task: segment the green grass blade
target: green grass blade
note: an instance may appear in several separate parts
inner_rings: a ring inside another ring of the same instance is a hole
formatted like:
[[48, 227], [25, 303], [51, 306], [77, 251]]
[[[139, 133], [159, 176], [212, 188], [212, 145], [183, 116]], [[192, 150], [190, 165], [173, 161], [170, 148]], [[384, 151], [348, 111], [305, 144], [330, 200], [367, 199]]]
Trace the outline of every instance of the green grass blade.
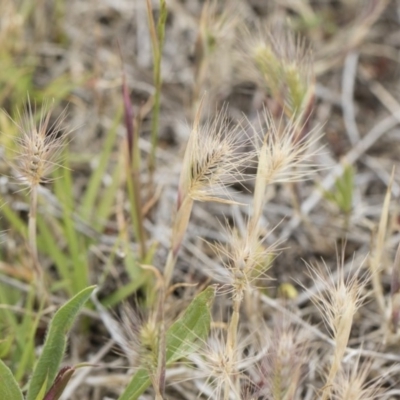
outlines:
[[123, 160], [116, 165], [112, 174], [111, 184], [107, 188], [104, 192], [99, 200], [98, 205], [96, 211], [96, 219], [93, 223], [93, 227], [98, 231], [104, 226], [104, 221], [107, 221], [110, 215], [114, 212], [113, 205], [115, 201], [116, 193], [121, 183], [120, 181], [120, 177], [123, 173], [122, 170], [124, 167]]
[[6, 218], [13, 228], [25, 238], [27, 237], [27, 227], [23, 220], [19, 217], [17, 213], [5, 202], [4, 201], [1, 205], [1, 209], [2, 215]]
[[69, 168], [68, 155], [66, 152], [65, 161], [65, 168], [60, 169], [55, 171], [56, 178], [54, 182], [54, 190], [63, 207], [63, 226], [64, 236], [67, 241], [69, 256], [72, 262], [71, 276], [72, 280], [71, 284], [75, 293], [83, 289], [88, 283], [88, 275], [89, 275], [87, 259], [86, 260], [87, 248], [87, 241], [85, 237], [78, 232], [75, 226], [75, 222], [73, 216], [74, 205], [73, 190], [73, 183], [71, 171]]
[[96, 286], [90, 286], [81, 291], [58, 310], [51, 321], [42, 353], [39, 359], [28, 387], [27, 400], [35, 400], [47, 378], [46, 390], [51, 386], [58, 372], [59, 366], [63, 358], [67, 341], [67, 335], [80, 310], [89, 298]]
[[47, 375], [46, 378], [41, 387], [38, 394], [37, 395], [35, 399], [36, 400], [42, 400], [44, 397], [46, 392], [48, 377]]
[[[184, 357], [196, 347], [198, 341], [204, 341], [207, 337], [209, 332], [211, 320], [211, 314], [210, 310], [215, 296], [215, 290], [212, 286], [208, 288], [196, 296], [184, 313], [168, 330], [166, 336], [166, 352], [167, 366]], [[151, 382], [148, 371], [142, 368], [137, 371], [124, 392], [118, 400], [135, 400], [144, 392]]]
[[[70, 261], [68, 255], [61, 250], [60, 245], [57, 241], [57, 235], [55, 235], [49, 227], [47, 222], [43, 217], [39, 216], [37, 220], [39, 234], [38, 237], [38, 246], [41, 252], [48, 255], [54, 263], [60, 276], [64, 282], [69, 294], [72, 296], [74, 293], [71, 283], [71, 274]], [[51, 217], [46, 217], [47, 220]]]
[[0, 399], [5, 400], [23, 400], [23, 396], [21, 391], [10, 369], [0, 360]]
[[124, 392], [119, 398], [119, 400], [134, 400], [138, 398], [148, 387], [151, 383], [148, 371], [145, 369], [139, 369], [135, 374]]
[[[105, 174], [116, 139], [118, 126], [120, 122], [122, 114], [122, 110], [119, 110], [115, 117], [112, 125], [107, 134], [100, 157], [98, 164], [91, 177], [84, 195], [81, 208], [81, 215], [85, 220], [89, 220], [94, 211], [94, 205], [97, 197], [98, 197], [103, 178]], [[96, 217], [97, 219], [97, 212]]]
[[21, 322], [18, 327], [17, 333], [19, 340], [19, 346], [20, 350], [18, 360], [18, 367], [15, 372], [15, 377], [18, 382], [21, 381], [25, 374], [32, 369], [35, 359], [35, 334], [40, 320], [42, 305], [39, 312], [35, 313], [34, 310], [34, 304], [37, 294], [34, 287], [32, 286], [27, 299], [24, 309], [26, 311]]
[[125, 285], [120, 287], [108, 296], [101, 302], [104, 307], [112, 307], [126, 299], [129, 296], [136, 292], [139, 288], [145, 282], [146, 278], [145, 273], [137, 280], [133, 280]]

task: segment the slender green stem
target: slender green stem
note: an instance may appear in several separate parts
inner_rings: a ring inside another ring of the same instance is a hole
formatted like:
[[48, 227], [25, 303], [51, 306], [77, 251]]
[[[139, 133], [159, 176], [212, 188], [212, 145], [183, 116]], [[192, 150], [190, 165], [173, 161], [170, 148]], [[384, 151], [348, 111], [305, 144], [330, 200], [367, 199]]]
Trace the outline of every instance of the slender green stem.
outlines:
[[148, 0], [148, 9], [149, 21], [153, 51], [153, 77], [155, 89], [153, 110], [151, 130], [151, 150], [149, 158], [149, 168], [152, 173], [155, 170], [156, 158], [156, 151], [158, 142], [159, 120], [160, 109], [161, 87], [162, 85], [161, 70], [162, 50], [164, 41], [165, 31], [165, 27], [167, 16], [166, 0], [160, 0], [160, 13], [156, 29], [150, 4]]
[[158, 346], [157, 365], [156, 386], [155, 384], [156, 394], [156, 399], [162, 400], [164, 396], [165, 387], [166, 369], [166, 335], [165, 312], [165, 305], [166, 287], [163, 281], [159, 294], [158, 300], [157, 319], [159, 322], [159, 337]]

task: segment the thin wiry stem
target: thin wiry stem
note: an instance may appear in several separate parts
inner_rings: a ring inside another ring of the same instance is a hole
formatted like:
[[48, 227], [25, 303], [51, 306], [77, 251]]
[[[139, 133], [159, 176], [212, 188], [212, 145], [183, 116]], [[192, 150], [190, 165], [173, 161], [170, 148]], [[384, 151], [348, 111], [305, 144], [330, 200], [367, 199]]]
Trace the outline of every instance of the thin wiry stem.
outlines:
[[37, 204], [38, 194], [37, 185], [33, 185], [31, 189], [30, 194], [30, 207], [29, 211], [28, 234], [28, 238], [31, 256], [32, 258], [33, 268], [35, 271], [39, 283], [42, 278], [42, 272], [39, 261], [37, 247], [37, 234], [36, 229], [37, 229], [36, 225], [37, 215]]
[[237, 335], [240, 317], [240, 308], [242, 301], [243, 296], [236, 292], [233, 301], [233, 308], [231, 317], [228, 328], [226, 347], [227, 357], [227, 362], [232, 365], [230, 366], [231, 374], [231, 379], [225, 381], [224, 399], [229, 400], [230, 388], [230, 380], [232, 379], [237, 392], [240, 393], [240, 382], [237, 378], [237, 372], [234, 367], [237, 363], [237, 356], [238, 350]]
[[162, 53], [165, 31], [165, 25], [167, 17], [167, 9], [165, 0], [160, 0], [160, 14], [156, 29], [155, 23], [153, 18], [151, 4], [149, 0], [147, 0], [148, 19], [150, 27], [153, 50], [153, 62], [154, 66], [153, 75], [155, 89], [153, 111], [151, 130], [151, 150], [149, 160], [149, 168], [152, 173], [155, 168], [156, 152], [158, 139], [160, 104], [162, 79], [161, 74], [161, 67]]

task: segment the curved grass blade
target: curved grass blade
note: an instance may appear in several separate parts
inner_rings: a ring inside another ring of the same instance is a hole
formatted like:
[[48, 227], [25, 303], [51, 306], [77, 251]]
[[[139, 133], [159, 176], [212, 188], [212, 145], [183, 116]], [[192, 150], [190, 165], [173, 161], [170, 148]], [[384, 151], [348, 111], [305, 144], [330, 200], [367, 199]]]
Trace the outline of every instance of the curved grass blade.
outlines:
[[42, 353], [39, 359], [30, 381], [28, 389], [27, 400], [35, 400], [43, 384], [47, 377], [47, 391], [53, 383], [56, 376], [65, 351], [68, 333], [72, 326], [80, 310], [89, 298], [96, 286], [91, 286], [84, 289], [67, 302], [57, 311], [52, 320], [48, 331]]

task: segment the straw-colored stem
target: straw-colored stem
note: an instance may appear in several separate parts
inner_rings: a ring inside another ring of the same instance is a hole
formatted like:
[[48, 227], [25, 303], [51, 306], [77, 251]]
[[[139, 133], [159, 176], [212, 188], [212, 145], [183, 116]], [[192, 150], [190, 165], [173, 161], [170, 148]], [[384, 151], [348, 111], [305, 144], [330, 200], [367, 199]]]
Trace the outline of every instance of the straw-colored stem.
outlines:
[[[345, 312], [345, 315], [342, 315], [336, 323], [335, 343], [336, 343], [332, 362], [326, 383], [325, 384], [322, 395], [321, 400], [327, 400], [331, 394], [333, 383], [337, 374], [341, 367], [341, 363], [346, 349], [350, 334], [352, 323], [352, 318], [348, 318]], [[351, 305], [349, 305], [346, 311], [350, 314]]]
[[164, 270], [164, 277], [166, 284], [170, 285], [169, 284], [171, 280], [173, 272], [176, 262], [177, 258], [174, 254], [172, 250], [170, 250], [168, 254], [168, 255]]
[[31, 256], [32, 258], [33, 266], [38, 282], [40, 281], [42, 276], [42, 272], [40, 266], [38, 257], [37, 244], [36, 222], [37, 218], [37, 210], [38, 194], [37, 185], [32, 185], [30, 195], [30, 208], [29, 212], [28, 233], [28, 238]]
[[243, 296], [239, 293], [235, 293], [233, 300], [233, 306], [232, 315], [229, 323], [227, 335], [226, 350], [226, 356], [227, 362], [229, 365], [230, 378], [225, 381], [224, 399], [227, 400], [229, 399], [230, 387], [230, 382], [233, 382], [237, 392], [240, 393], [239, 382], [237, 378], [237, 371], [235, 370], [237, 349], [237, 334], [240, 317], [240, 308]]
[[189, 196], [185, 196], [181, 203], [176, 215], [172, 232], [171, 246], [166, 262], [164, 269], [164, 282], [166, 289], [169, 286], [173, 273], [174, 268], [176, 263], [178, 254], [182, 243], [183, 238], [186, 232], [190, 217], [193, 205], [193, 201]]
[[224, 400], [229, 400], [230, 396], [230, 383], [229, 378], [230, 380], [229, 376], [225, 381], [224, 390]]
[[334, 380], [340, 368], [341, 362], [343, 355], [338, 346], [335, 350], [334, 356], [327, 380], [324, 387], [323, 392], [321, 396], [321, 400], [328, 400], [331, 393]]
[[253, 200], [253, 209], [249, 224], [250, 233], [255, 235], [258, 230], [258, 224], [261, 217], [262, 213], [265, 203], [265, 194], [266, 188], [269, 182], [265, 177], [263, 172], [266, 168], [267, 160], [267, 152], [266, 150], [267, 146], [266, 137], [264, 137], [264, 141], [259, 153], [259, 157], [254, 191]]

